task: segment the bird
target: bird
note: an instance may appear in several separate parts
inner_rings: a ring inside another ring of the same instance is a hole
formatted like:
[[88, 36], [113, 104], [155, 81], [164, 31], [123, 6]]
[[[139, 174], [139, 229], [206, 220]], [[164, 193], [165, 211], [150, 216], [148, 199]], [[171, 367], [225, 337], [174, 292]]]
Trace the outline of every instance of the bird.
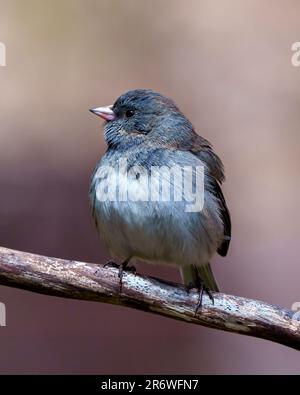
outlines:
[[[131, 261], [136, 259], [151, 263], [177, 266], [180, 270], [182, 279], [187, 291], [196, 288], [199, 293], [196, 311], [202, 306], [203, 293], [206, 292], [214, 303], [213, 292], [219, 292], [219, 287], [212, 272], [210, 261], [215, 253], [226, 257], [231, 239], [231, 217], [220, 185], [225, 179], [223, 163], [214, 151], [210, 142], [196, 133], [194, 126], [180, 110], [173, 100], [150, 89], [135, 89], [122, 94], [113, 105], [93, 108], [89, 110], [105, 120], [104, 133], [107, 149], [97, 164], [92, 176], [89, 195], [91, 211], [98, 232], [111, 254], [121, 260], [119, 267], [120, 287], [124, 271], [135, 271], [135, 267], [128, 265]], [[198, 210], [187, 210], [189, 201], [183, 197], [182, 188], [184, 181], [178, 179], [185, 168], [192, 169], [188, 178], [195, 191], [194, 197], [202, 194]], [[161, 180], [173, 193], [168, 195], [168, 199], [161, 199], [162, 193]], [[149, 184], [151, 184], [157, 199], [149, 198]], [[175, 193], [183, 199], [174, 199]], [[116, 266], [114, 260], [107, 263]], [[203, 183], [196, 183], [197, 177]], [[124, 196], [119, 197], [120, 190]], [[175, 167], [175, 173], [170, 174]]]

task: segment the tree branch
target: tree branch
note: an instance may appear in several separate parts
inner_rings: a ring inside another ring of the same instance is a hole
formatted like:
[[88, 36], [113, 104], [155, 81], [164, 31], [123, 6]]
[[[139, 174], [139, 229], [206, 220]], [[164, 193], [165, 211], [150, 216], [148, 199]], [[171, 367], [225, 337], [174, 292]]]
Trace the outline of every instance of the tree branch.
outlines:
[[300, 322], [295, 317], [294, 312], [287, 310], [258, 301], [219, 293], [214, 293], [214, 306], [205, 294], [202, 309], [195, 316], [195, 309], [199, 295], [192, 291], [188, 294], [183, 286], [149, 277], [124, 272], [122, 291], [120, 296], [119, 289], [118, 270], [113, 268], [105, 268], [101, 265], [41, 256], [0, 247], [0, 284], [44, 294], [76, 299], [95, 301], [131, 307], [136, 309], [154, 313], [187, 322], [227, 331], [269, 340], [300, 350]]

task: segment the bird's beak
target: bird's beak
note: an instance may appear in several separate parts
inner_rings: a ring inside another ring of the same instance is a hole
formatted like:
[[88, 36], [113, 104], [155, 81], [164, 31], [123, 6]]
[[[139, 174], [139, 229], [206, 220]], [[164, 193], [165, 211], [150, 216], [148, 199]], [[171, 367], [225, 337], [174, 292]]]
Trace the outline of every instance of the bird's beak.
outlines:
[[116, 116], [112, 109], [113, 106], [111, 104], [110, 106], [104, 107], [100, 107], [92, 109], [90, 109], [91, 112], [99, 116], [105, 120], [108, 121], [113, 121], [116, 117]]

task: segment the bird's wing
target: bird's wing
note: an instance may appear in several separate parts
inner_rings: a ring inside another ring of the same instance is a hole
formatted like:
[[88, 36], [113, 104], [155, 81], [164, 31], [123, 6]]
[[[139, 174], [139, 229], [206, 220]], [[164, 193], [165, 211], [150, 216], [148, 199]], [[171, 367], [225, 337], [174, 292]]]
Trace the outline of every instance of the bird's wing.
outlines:
[[224, 227], [224, 237], [222, 243], [218, 249], [218, 253], [222, 256], [226, 255], [228, 250], [231, 238], [231, 223], [230, 214], [223, 194], [220, 185], [225, 179], [224, 172], [223, 164], [219, 157], [215, 154], [210, 143], [199, 135], [196, 135], [195, 139], [192, 141], [192, 145], [190, 148], [190, 152], [197, 156], [205, 165], [212, 184], [212, 192], [218, 200], [220, 207], [220, 211], [221, 217]]
[[217, 251], [222, 256], [226, 256], [229, 246], [231, 238], [231, 220], [229, 211], [223, 194], [220, 186], [218, 182], [216, 181], [215, 180], [213, 192], [219, 201], [221, 218], [224, 226], [224, 237], [222, 242]]

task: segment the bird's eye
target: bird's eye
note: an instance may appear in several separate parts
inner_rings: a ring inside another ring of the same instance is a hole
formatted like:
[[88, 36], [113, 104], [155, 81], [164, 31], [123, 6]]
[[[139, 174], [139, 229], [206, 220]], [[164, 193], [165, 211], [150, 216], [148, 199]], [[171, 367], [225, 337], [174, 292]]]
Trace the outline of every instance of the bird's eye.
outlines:
[[132, 110], [128, 110], [125, 112], [125, 116], [128, 118], [132, 117], [134, 115], [134, 111]]

